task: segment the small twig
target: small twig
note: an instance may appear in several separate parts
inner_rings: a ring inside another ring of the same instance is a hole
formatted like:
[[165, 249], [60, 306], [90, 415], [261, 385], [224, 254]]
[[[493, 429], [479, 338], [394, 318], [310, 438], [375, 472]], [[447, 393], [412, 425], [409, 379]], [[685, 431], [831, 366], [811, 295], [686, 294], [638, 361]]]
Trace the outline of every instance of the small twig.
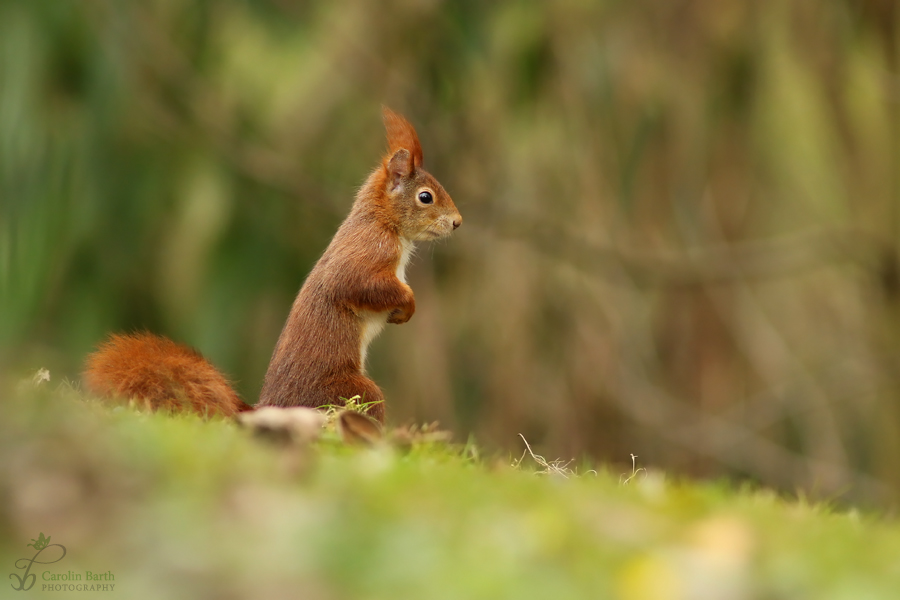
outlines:
[[626, 485], [638, 475], [642, 471], [646, 473], [646, 469], [642, 467], [636, 469], [636, 461], [637, 455], [630, 454], [632, 462], [632, 473], [627, 477], [623, 480], [622, 477], [626, 476], [624, 473], [620, 475], [620, 485]]
[[[524, 436], [520, 433], [519, 435], [525, 444], [527, 453], [545, 470], [537, 473], [545, 473], [556, 474], [568, 479], [572, 472], [568, 467], [572, 460], [570, 460], [564, 463], [559, 459], [549, 462], [542, 456], [534, 453]], [[524, 451], [522, 456], [514, 466], [519, 466], [525, 455]]]

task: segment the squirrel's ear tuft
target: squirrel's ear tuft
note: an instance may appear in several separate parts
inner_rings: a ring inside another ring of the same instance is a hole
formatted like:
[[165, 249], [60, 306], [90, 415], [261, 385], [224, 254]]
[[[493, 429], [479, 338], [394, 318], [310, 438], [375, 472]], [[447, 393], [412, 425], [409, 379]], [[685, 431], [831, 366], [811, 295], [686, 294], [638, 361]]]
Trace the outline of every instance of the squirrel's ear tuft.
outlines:
[[389, 179], [389, 184], [391, 189], [395, 188], [400, 184], [402, 180], [408, 178], [413, 174], [415, 167], [411, 153], [405, 148], [401, 148], [386, 160], [386, 168]]
[[383, 121], [385, 125], [392, 163], [398, 151], [402, 149], [409, 151], [412, 161], [413, 168], [420, 168], [423, 163], [423, 155], [417, 134], [414, 128], [404, 117], [383, 105]]

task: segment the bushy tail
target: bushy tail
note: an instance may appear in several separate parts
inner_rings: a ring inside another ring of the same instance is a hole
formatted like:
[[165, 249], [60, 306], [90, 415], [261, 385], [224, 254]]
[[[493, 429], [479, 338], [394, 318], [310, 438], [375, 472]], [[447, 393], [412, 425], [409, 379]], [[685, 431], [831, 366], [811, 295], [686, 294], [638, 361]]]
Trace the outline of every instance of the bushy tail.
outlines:
[[114, 334], [87, 359], [84, 380], [89, 391], [100, 396], [139, 401], [151, 408], [172, 411], [194, 411], [203, 415], [232, 416], [251, 407], [242, 402], [225, 377], [195, 350], [162, 337], [146, 333], [125, 335]]

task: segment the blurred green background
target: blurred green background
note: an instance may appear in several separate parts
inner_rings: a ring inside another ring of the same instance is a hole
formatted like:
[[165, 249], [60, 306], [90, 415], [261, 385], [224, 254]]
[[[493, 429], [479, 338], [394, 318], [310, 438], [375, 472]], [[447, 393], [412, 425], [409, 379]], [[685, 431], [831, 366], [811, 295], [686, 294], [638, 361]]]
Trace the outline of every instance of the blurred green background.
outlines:
[[486, 446], [520, 453], [520, 432], [544, 455], [631, 463], [697, 476], [728, 476], [820, 496], [889, 502], [900, 496], [900, 83], [896, 3], [886, 0], [722, 0], [505, 2], [414, 0], [313, 2], [212, 0], [0, 2], [0, 363], [8, 380], [48, 367], [53, 377], [77, 380], [84, 356], [110, 331], [148, 329], [195, 346], [232, 377], [244, 398], [255, 402], [268, 360], [294, 296], [385, 148], [379, 108], [383, 103], [405, 114], [418, 128], [428, 168], [453, 196], [466, 222], [449, 241], [422, 247], [410, 273], [418, 310], [410, 324], [388, 328], [370, 350], [370, 370], [389, 398], [389, 420], [439, 421], [463, 439], [472, 432]]

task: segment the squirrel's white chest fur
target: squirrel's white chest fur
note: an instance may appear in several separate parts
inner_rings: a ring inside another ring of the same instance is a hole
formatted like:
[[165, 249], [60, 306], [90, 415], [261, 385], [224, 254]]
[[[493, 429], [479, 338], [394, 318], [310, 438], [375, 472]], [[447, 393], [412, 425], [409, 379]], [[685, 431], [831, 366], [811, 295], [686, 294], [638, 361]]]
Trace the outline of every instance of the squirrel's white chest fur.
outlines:
[[[381, 333], [387, 323], [389, 312], [364, 312], [359, 315], [361, 319], [360, 352], [360, 363], [361, 369], [365, 370], [368, 345]], [[406, 268], [415, 248], [414, 242], [400, 237], [400, 257], [396, 271], [396, 276], [401, 282], [406, 283]]]

